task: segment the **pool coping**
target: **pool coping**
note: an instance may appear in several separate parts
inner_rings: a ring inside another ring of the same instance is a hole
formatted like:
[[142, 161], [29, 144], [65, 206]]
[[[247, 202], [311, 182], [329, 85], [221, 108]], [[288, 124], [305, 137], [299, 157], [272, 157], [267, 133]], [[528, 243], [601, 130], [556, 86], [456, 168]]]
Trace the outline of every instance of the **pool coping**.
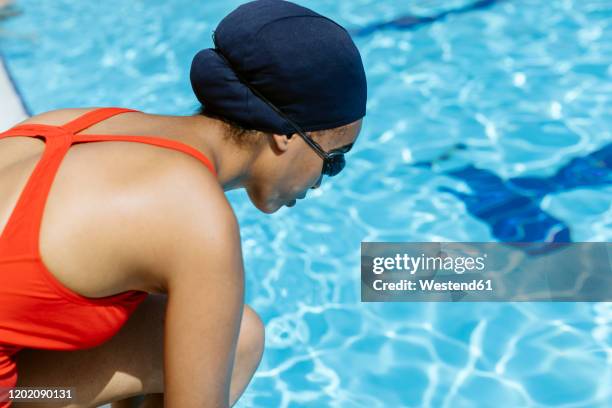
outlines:
[[7, 129], [30, 116], [29, 111], [20, 94], [16, 84], [6, 65], [4, 56], [0, 53], [0, 131], [3, 131]]

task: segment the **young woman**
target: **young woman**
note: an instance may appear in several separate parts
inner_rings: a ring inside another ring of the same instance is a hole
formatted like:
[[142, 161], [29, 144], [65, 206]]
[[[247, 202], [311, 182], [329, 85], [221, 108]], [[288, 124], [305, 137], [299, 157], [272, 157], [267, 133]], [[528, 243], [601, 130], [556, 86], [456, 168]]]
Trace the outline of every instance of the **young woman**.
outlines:
[[47, 406], [90, 407], [139, 395], [156, 394], [166, 407], [229, 407], [238, 399], [255, 372], [263, 352], [264, 326], [255, 312], [244, 304], [244, 276], [238, 221], [223, 191], [244, 187], [252, 203], [261, 211], [271, 214], [283, 206], [292, 206], [311, 189], [319, 186], [324, 175], [335, 176], [344, 166], [344, 156], [356, 141], [365, 114], [366, 82], [360, 55], [347, 32], [336, 23], [304, 7], [280, 0], [260, 0], [244, 4], [224, 18], [215, 32], [215, 48], [199, 51], [191, 67], [192, 88], [203, 106], [202, 114], [191, 116], [154, 115], [123, 108], [65, 109], [36, 115], [0, 136], [0, 387], [73, 387], [73, 400], [49, 401]]

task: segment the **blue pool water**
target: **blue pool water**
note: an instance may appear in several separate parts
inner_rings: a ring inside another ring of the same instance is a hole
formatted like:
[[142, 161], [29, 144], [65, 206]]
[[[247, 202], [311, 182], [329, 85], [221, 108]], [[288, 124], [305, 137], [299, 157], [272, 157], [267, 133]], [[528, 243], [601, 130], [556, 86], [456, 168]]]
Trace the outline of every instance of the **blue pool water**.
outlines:
[[[270, 216], [253, 209], [243, 191], [228, 193], [240, 220], [247, 277], [247, 303], [256, 309], [266, 323], [266, 353], [256, 375], [237, 407], [612, 407], [612, 303], [420, 303], [360, 303], [359, 255], [360, 241], [611, 241], [612, 235], [612, 2], [604, 0], [526, 0], [487, 2], [481, 8], [443, 16], [445, 12], [471, 4], [467, 1], [315, 0], [298, 2], [329, 16], [352, 30], [363, 57], [369, 81], [368, 116], [345, 173], [310, 194], [310, 199]], [[0, 48], [33, 114], [55, 108], [117, 105], [166, 114], [191, 114], [197, 107], [189, 85], [188, 70], [194, 52], [211, 45], [211, 29], [241, 1], [140, 0], [72, 1], [18, 0], [24, 14], [0, 25]], [[441, 16], [422, 21], [413, 16]]]

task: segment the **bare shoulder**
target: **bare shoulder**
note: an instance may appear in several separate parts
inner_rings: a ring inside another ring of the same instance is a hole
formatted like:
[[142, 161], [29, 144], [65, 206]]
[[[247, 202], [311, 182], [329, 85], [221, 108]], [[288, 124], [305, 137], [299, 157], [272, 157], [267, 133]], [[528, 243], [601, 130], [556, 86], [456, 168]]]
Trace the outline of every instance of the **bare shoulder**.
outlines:
[[196, 158], [183, 154], [177, 154], [173, 159], [171, 165], [160, 182], [164, 190], [168, 192], [157, 204], [164, 210], [176, 217], [175, 221], [190, 221], [194, 222], [203, 221], [208, 223], [229, 222], [236, 221], [234, 212], [222, 188], [214, 174]]
[[170, 202], [160, 201], [161, 205], [171, 205], [173, 209], [182, 209], [176, 215], [184, 214], [187, 212], [192, 211], [200, 216], [212, 217], [219, 216], [218, 211], [222, 211], [224, 215], [234, 216], [232, 208], [222, 188], [214, 174], [199, 160], [188, 154], [179, 153], [174, 155], [163, 177], [159, 181], [164, 184], [164, 189], [172, 189], [173, 195], [165, 195]]
[[174, 163], [163, 181], [165, 187], [170, 193], [157, 203], [163, 211], [169, 215], [172, 222], [167, 227], [186, 234], [189, 230], [193, 229], [202, 236], [219, 237], [219, 228], [228, 229], [236, 228], [238, 223], [234, 211], [217, 179], [209, 169], [196, 159], [187, 155], [181, 155], [175, 158]]
[[133, 222], [132, 237], [127, 240], [140, 243], [134, 250], [140, 269], [147, 271], [150, 286], [155, 287], [159, 292], [166, 293], [170, 275], [181, 269], [180, 263], [192, 262], [195, 256], [221, 256], [227, 252], [236, 252], [241, 258], [239, 228], [237, 219], [233, 210], [215, 176], [200, 162], [186, 155], [178, 155], [173, 159], [171, 164], [148, 190], [154, 190], [150, 203], [138, 217], [140, 222]]

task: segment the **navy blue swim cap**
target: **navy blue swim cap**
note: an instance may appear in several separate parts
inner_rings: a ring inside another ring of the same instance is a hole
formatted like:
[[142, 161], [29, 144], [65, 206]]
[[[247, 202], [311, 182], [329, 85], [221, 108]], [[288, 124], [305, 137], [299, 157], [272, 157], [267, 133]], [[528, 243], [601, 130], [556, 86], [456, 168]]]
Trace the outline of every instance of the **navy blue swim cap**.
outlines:
[[294, 128], [270, 104], [274, 106], [305, 131], [330, 129], [351, 123], [366, 115], [367, 83], [360, 54], [348, 32], [337, 23], [309, 9], [284, 0], [257, 0], [241, 5], [220, 22], [213, 35], [215, 47], [199, 51], [193, 59], [190, 77], [195, 94], [206, 110], [237, 123], [246, 128], [281, 134], [295, 133]]

